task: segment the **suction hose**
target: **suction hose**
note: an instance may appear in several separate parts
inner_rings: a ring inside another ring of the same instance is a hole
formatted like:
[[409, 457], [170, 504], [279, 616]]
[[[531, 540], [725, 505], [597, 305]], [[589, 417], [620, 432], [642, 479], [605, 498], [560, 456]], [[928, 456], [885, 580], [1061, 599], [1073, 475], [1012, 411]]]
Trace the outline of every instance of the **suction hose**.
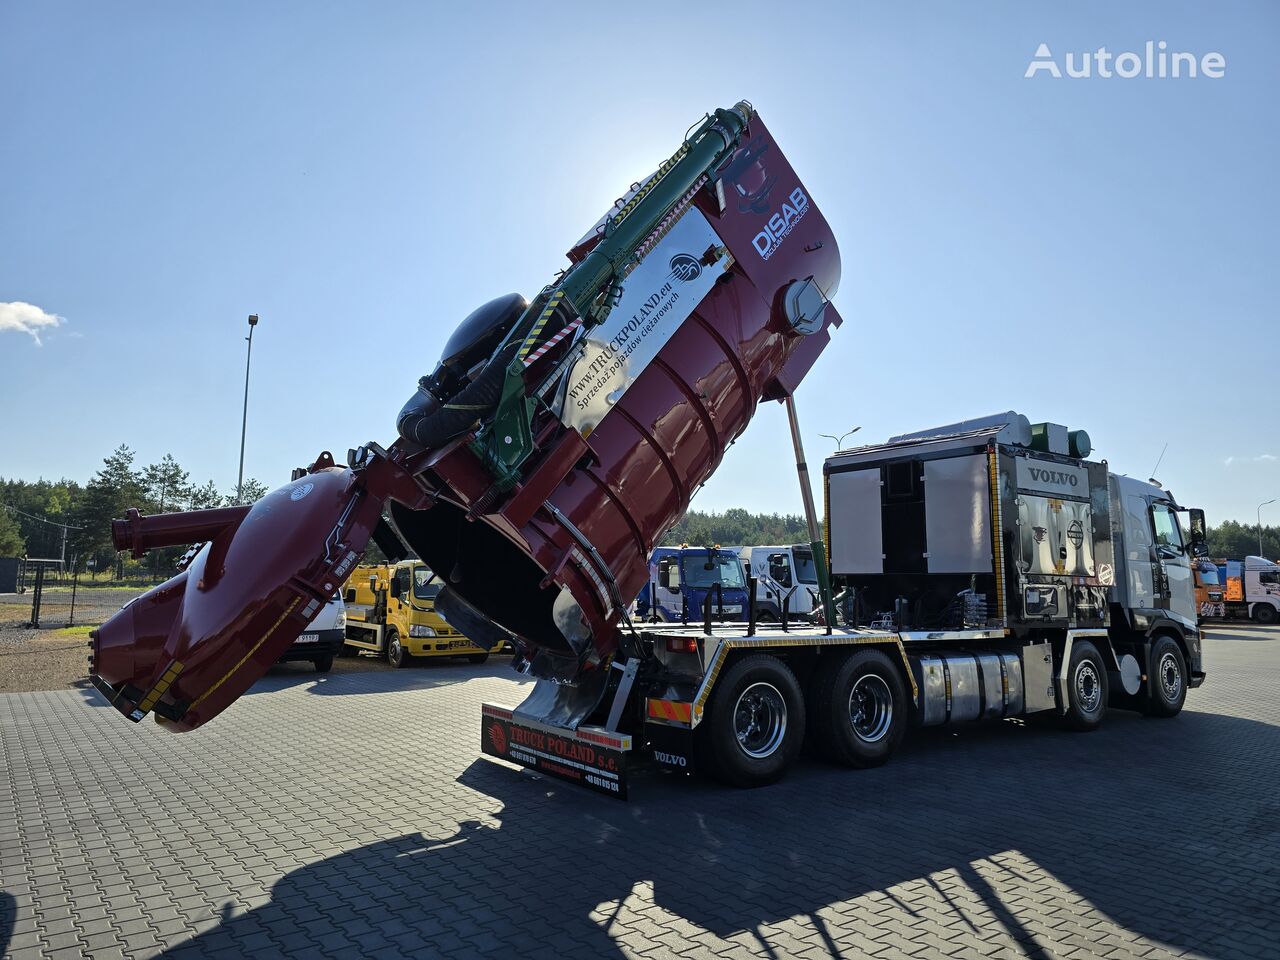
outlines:
[[430, 378], [423, 378], [415, 395], [404, 405], [397, 418], [397, 428], [403, 438], [429, 448], [441, 446], [470, 428], [496, 407], [504, 384], [507, 368], [516, 355], [521, 341], [515, 340], [502, 347], [476, 377], [446, 402], [441, 402], [430, 389]]

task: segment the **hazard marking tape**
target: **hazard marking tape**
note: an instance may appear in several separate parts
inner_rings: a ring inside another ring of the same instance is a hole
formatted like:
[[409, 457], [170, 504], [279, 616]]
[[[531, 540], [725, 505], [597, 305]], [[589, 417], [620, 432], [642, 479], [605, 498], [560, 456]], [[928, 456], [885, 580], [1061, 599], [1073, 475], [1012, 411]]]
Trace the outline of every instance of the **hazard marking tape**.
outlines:
[[561, 330], [530, 354], [524, 362], [526, 368], [530, 366], [574, 331], [582, 326], [581, 319], [576, 319]]

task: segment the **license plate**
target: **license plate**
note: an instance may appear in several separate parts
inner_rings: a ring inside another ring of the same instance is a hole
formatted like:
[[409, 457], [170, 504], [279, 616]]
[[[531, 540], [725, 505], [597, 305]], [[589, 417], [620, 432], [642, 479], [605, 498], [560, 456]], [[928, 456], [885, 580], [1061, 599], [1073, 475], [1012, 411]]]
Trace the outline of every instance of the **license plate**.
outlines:
[[742, 613], [742, 606], [739, 604], [734, 604], [732, 605], [725, 605], [723, 609], [725, 613]]
[[318, 643], [320, 638], [318, 634], [300, 634], [295, 642], [300, 644], [309, 643]]
[[455, 649], [469, 647], [471, 646], [470, 640], [457, 640], [449, 642], [449, 649]]

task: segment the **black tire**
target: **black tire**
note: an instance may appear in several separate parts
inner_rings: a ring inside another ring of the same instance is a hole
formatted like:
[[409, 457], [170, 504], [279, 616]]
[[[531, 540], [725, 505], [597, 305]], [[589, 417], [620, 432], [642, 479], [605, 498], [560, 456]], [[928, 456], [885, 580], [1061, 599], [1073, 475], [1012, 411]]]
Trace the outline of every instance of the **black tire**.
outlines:
[[1276, 609], [1269, 604], [1261, 603], [1256, 603], [1252, 615], [1252, 619], [1256, 622], [1263, 625], [1271, 625], [1276, 623], [1280, 618], [1277, 613]]
[[1106, 713], [1109, 695], [1109, 678], [1104, 661], [1096, 646], [1090, 641], [1082, 640], [1073, 644], [1067, 674], [1067, 710], [1063, 718], [1064, 724], [1070, 729], [1082, 732], [1092, 731], [1100, 726]]
[[1188, 688], [1185, 658], [1176, 640], [1168, 636], [1158, 636], [1152, 645], [1148, 670], [1149, 680], [1142, 696], [1142, 710], [1147, 716], [1165, 718], [1175, 717], [1182, 709]]
[[718, 779], [736, 787], [755, 787], [774, 783], [783, 777], [803, 747], [806, 718], [803, 693], [792, 671], [781, 661], [770, 655], [754, 655], [735, 662], [719, 681], [707, 706], [706, 718], [699, 728], [699, 752], [703, 765]]
[[330, 654], [317, 658], [313, 661], [316, 671], [320, 673], [326, 673], [331, 670], [334, 662], [334, 654]]
[[908, 698], [900, 666], [882, 651], [864, 648], [847, 655], [843, 660], [818, 673], [810, 701], [810, 725], [816, 746], [829, 760], [857, 768], [873, 767], [885, 763], [902, 742], [908, 725]]
[[477, 664], [477, 665], [485, 663], [489, 657], [489, 653], [474, 654], [467, 655], [467, 660], [472, 664]]
[[413, 658], [405, 650], [399, 636], [398, 631], [394, 628], [388, 627], [385, 636], [385, 652], [387, 661], [392, 667], [401, 668], [406, 667]]

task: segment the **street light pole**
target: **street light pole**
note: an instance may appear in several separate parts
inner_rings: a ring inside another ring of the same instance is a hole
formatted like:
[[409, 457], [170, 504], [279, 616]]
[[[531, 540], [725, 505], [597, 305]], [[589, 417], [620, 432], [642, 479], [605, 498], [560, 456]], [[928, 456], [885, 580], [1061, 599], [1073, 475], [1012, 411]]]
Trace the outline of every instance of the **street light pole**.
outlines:
[[1276, 503], [1277, 499], [1273, 498], [1258, 505], [1257, 512], [1258, 538], [1258, 556], [1263, 558], [1263, 536], [1260, 512], [1262, 506]]
[[242, 431], [237, 489], [237, 502], [242, 502], [244, 452], [247, 423], [247, 407], [253, 331], [258, 322], [258, 315], [249, 315], [248, 319], [249, 329], [249, 334], [247, 338], [248, 345], [246, 359], [246, 369], [243, 412], [242, 417]]

